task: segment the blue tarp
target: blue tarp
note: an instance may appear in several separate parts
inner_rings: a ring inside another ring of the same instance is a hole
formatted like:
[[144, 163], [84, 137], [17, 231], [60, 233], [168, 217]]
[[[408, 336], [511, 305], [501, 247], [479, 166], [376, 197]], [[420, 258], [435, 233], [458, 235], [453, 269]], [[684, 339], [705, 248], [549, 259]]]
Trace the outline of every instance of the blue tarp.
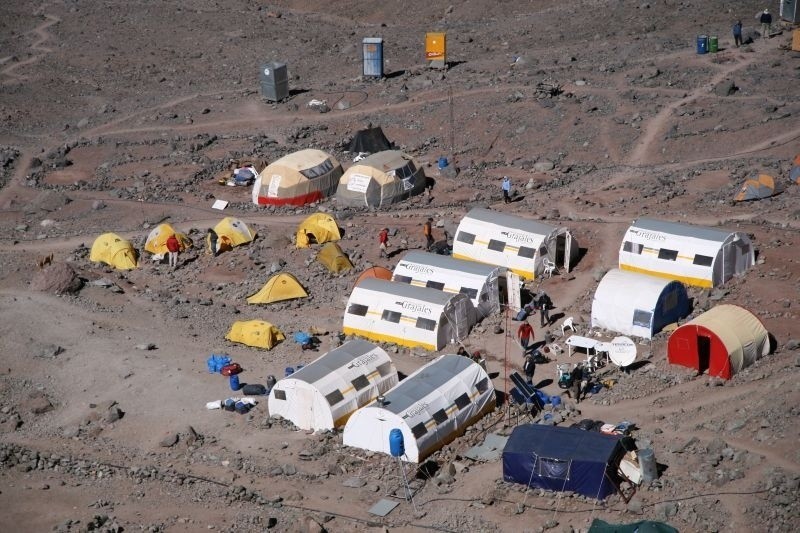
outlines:
[[525, 424], [514, 428], [503, 451], [503, 477], [505, 481], [521, 483], [532, 487], [555, 491], [570, 491], [601, 500], [617, 490], [611, 480], [619, 481], [616, 464], [625, 452], [620, 443], [620, 435], [608, 435], [582, 429], [529, 424]]

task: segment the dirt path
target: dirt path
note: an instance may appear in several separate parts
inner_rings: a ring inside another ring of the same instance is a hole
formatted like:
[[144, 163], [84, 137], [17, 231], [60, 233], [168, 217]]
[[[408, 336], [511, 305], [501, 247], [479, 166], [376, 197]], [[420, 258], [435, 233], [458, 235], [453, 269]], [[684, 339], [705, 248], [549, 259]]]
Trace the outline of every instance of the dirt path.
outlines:
[[29, 32], [36, 35], [37, 39], [30, 45], [29, 49], [32, 53], [30, 58], [14, 63], [0, 70], [0, 75], [9, 78], [2, 81], [3, 85], [20, 82], [28, 79], [27, 75], [14, 73], [22, 67], [28, 66], [38, 62], [47, 54], [52, 52], [52, 48], [44, 46], [44, 43], [52, 39], [52, 34], [48, 31], [48, 28], [62, 21], [61, 19], [52, 15], [44, 15], [46, 21]]

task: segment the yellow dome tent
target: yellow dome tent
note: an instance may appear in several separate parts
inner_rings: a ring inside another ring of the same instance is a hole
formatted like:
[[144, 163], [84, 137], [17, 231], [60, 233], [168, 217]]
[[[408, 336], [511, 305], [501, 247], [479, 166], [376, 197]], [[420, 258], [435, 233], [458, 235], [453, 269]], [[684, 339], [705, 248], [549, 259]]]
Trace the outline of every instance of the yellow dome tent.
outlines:
[[171, 225], [165, 223], [157, 226], [150, 232], [146, 240], [144, 248], [148, 253], [166, 255], [168, 251], [166, 243], [170, 236], [175, 234], [180, 244], [181, 252], [193, 246], [193, 242], [186, 234], [175, 231]]
[[218, 253], [224, 250], [228, 250], [234, 247], [251, 242], [256, 237], [256, 232], [251, 230], [244, 222], [238, 219], [230, 217], [226, 217], [217, 224], [213, 229], [217, 236], [216, 245], [216, 250], [211, 250], [211, 245], [209, 235], [207, 235], [206, 240], [207, 247], [209, 251]]
[[137, 267], [138, 254], [130, 242], [113, 233], [106, 233], [99, 236], [94, 242], [91, 248], [90, 255], [90, 261], [105, 263], [117, 269], [124, 270], [129, 270]]
[[251, 304], [272, 303], [287, 300], [307, 297], [308, 295], [298, 280], [292, 274], [286, 273], [279, 273], [269, 279], [263, 287], [255, 294], [247, 298], [247, 302]]
[[307, 248], [311, 243], [322, 244], [333, 241], [337, 241], [341, 239], [341, 233], [336, 220], [331, 215], [324, 213], [314, 213], [305, 219], [298, 227], [296, 234], [296, 248]]
[[251, 320], [249, 321], [238, 321], [233, 323], [225, 338], [230, 341], [244, 344], [250, 346], [267, 349], [272, 349], [279, 342], [285, 340], [284, 334], [275, 326], [267, 322], [260, 320]]
[[341, 273], [353, 268], [353, 265], [337, 243], [329, 242], [323, 246], [317, 256], [317, 260], [327, 267], [331, 273]]

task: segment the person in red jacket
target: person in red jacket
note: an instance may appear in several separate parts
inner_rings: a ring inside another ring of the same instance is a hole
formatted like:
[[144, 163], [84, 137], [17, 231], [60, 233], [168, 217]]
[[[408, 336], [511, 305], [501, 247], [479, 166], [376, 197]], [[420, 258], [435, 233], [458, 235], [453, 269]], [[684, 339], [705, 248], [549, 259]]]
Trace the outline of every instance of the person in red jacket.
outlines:
[[524, 320], [518, 329], [517, 333], [517, 337], [521, 346], [523, 350], [523, 355], [527, 354], [529, 345], [534, 339], [534, 331], [532, 327], [527, 320]]
[[388, 258], [388, 236], [389, 232], [388, 228], [383, 228], [380, 232], [378, 237], [379, 243], [379, 254], [381, 258], [385, 257]]
[[178, 254], [180, 250], [180, 243], [178, 239], [174, 233], [166, 240], [166, 246], [168, 250], [169, 254], [169, 266], [174, 269], [177, 267]]

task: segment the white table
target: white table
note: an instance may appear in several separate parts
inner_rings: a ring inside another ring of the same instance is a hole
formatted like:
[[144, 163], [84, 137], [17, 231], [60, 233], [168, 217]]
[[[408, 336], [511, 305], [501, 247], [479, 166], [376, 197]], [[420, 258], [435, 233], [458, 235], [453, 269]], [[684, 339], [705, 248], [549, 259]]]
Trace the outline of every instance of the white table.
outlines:
[[587, 358], [587, 363], [591, 363], [594, 359], [594, 364], [603, 364], [596, 359], [599, 354], [604, 353], [607, 358], [608, 343], [586, 337], [575, 335], [571, 335], [565, 342], [568, 347], [568, 356], [571, 357], [574, 350], [586, 354]]

